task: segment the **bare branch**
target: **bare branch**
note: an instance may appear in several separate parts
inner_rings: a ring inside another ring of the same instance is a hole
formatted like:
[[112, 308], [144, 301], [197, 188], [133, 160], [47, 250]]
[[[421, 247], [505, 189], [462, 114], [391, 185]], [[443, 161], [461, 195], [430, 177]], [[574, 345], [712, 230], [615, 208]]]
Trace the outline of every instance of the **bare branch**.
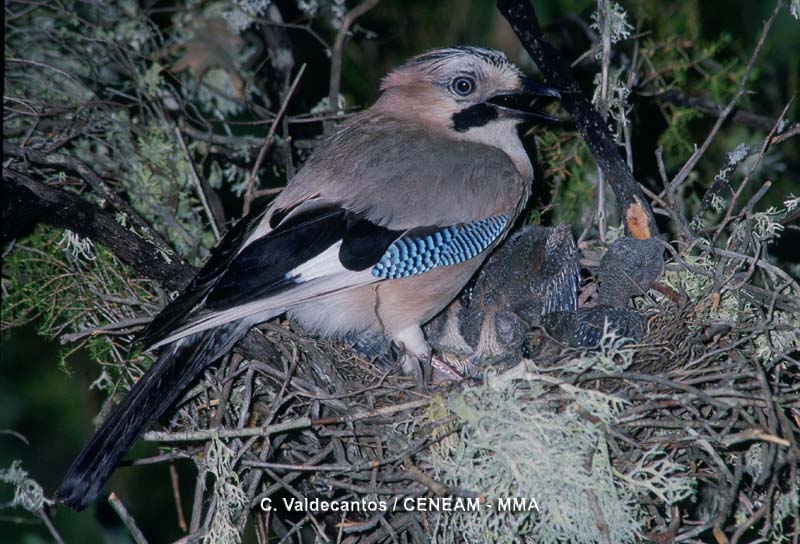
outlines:
[[561, 104], [570, 113], [577, 128], [584, 138], [598, 165], [613, 188], [621, 209], [627, 233], [636, 238], [644, 239], [657, 235], [658, 231], [653, 214], [636, 181], [619, 152], [616, 144], [609, 133], [604, 120], [583, 94], [567, 65], [553, 45], [545, 38], [534, 9], [528, 0], [497, 0], [498, 9], [509, 22], [523, 45], [538, 66], [546, 83], [558, 89], [562, 96]]
[[249, 213], [254, 194], [255, 179], [266, 155], [274, 140], [274, 136], [278, 125], [285, 112], [289, 102], [294, 93], [305, 70], [307, 64], [303, 64], [299, 70], [286, 94], [278, 112], [274, 118], [248, 179], [247, 187], [244, 198], [243, 210], [242, 215], [245, 216]]
[[689, 159], [670, 183], [671, 189], [673, 192], [684, 182], [699, 160], [703, 156], [719, 130], [745, 92], [748, 80], [765, 40], [778, 14], [784, 5], [784, 0], [778, 0], [770, 16], [764, 24], [759, 38], [735, 94], [723, 110], [701, 146], [695, 150]]

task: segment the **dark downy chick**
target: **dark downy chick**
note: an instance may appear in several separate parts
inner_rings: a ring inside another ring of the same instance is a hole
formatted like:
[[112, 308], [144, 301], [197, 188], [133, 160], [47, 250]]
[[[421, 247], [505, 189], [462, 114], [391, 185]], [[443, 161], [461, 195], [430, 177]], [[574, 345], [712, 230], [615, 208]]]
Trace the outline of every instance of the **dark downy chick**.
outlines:
[[[542, 320], [542, 326], [549, 336], [558, 342], [573, 347], [595, 348], [599, 346], [605, 327], [615, 330], [619, 335], [636, 340], [642, 339], [646, 331], [646, 317], [637, 311], [627, 309], [628, 302], [635, 296], [643, 295], [664, 272], [663, 252], [660, 243], [657, 239], [640, 240], [624, 237], [613, 242], [601, 260], [598, 273], [599, 287], [599, 306], [569, 312], [559, 311], [548, 314]], [[535, 335], [526, 341], [523, 347], [523, 355], [530, 356], [538, 352]]]
[[577, 305], [576, 297], [579, 277], [578, 273], [577, 250], [568, 225], [563, 224], [553, 228], [527, 226], [514, 233], [488, 260], [476, 279], [443, 319], [438, 322], [437, 346], [442, 352], [456, 353], [470, 361], [464, 370], [468, 373], [483, 362], [490, 362], [516, 355], [527, 332], [531, 327], [539, 324], [543, 315], [555, 311], [574, 311]]

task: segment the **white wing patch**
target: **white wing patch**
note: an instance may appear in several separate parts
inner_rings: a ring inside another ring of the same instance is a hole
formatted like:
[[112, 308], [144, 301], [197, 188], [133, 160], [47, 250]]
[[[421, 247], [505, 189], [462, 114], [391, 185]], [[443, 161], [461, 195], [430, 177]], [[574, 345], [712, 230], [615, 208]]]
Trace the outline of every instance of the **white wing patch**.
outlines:
[[286, 279], [292, 279], [298, 283], [304, 283], [316, 279], [348, 271], [341, 263], [339, 259], [339, 250], [342, 244], [341, 239], [317, 256], [309, 260], [286, 273]]
[[318, 261], [319, 266], [315, 268], [309, 267], [313, 262], [332, 250], [333, 246], [320, 255], [293, 270], [292, 273], [300, 273], [296, 279], [302, 280], [297, 285], [264, 299], [251, 302], [218, 312], [212, 312], [202, 316], [153, 345], [150, 349], [154, 349], [190, 335], [240, 319], [250, 318], [253, 323], [260, 323], [282, 314], [291, 306], [379, 281], [381, 280], [372, 276], [369, 269], [357, 272], [347, 270], [338, 263], [338, 249], [334, 252], [337, 262], [331, 263], [330, 257], [324, 261]]

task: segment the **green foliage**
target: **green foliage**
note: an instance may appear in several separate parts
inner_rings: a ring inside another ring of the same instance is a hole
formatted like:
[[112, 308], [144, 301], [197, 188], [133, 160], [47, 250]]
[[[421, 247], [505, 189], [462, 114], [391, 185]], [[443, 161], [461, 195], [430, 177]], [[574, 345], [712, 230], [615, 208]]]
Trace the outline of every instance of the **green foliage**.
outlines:
[[6, 259], [3, 269], [11, 272], [3, 278], [3, 303], [0, 307], [0, 316], [4, 328], [16, 327], [35, 320], [40, 334], [52, 340], [67, 335], [78, 335], [79, 340], [62, 351], [60, 366], [69, 373], [69, 355], [86, 346], [101, 365], [110, 366], [121, 363], [128, 347], [105, 335], [94, 335], [89, 332], [113, 321], [124, 321], [137, 316], [129, 304], [139, 305], [153, 298], [147, 282], [139, 281], [106, 248], [92, 244], [72, 233], [40, 225], [24, 242], [19, 242]]
[[553, 199], [545, 209], [536, 209], [535, 213], [542, 215], [547, 214], [551, 224], [566, 222], [574, 224], [578, 223], [590, 213], [595, 199], [596, 189], [595, 179], [591, 175], [587, 175], [587, 165], [593, 164], [593, 160], [587, 147], [581, 143], [576, 134], [565, 135], [552, 132], [542, 131], [537, 134], [537, 147], [541, 153], [544, 172], [544, 182], [549, 186], [547, 191]]
[[[201, 111], [218, 112], [224, 118], [242, 109], [242, 103], [234, 98], [224, 71], [211, 69], [207, 84], [198, 88], [191, 82], [191, 73], [180, 73], [167, 78], [165, 64], [156, 60], [167, 54], [162, 37], [133, 2], [115, 2], [98, 5], [79, 2], [66, 2], [61, 4], [43, 5], [28, 10], [7, 27], [6, 58], [13, 70], [5, 72], [6, 92], [19, 101], [19, 109], [37, 109], [63, 115], [68, 130], [34, 131], [29, 146], [59, 145], [60, 152], [74, 157], [117, 185], [117, 189], [150, 224], [183, 256], [196, 264], [206, 257], [215, 240], [208, 226], [208, 215], [200, 204], [197, 187], [191, 172], [192, 146], [185, 152], [175, 131], [166, 124], [162, 100], [179, 106], [182, 95], [196, 101]], [[189, 29], [202, 23], [203, 11], [192, 18], [187, 11], [179, 26], [185, 40], [192, 35]], [[21, 121], [19, 131], [34, 130]]]

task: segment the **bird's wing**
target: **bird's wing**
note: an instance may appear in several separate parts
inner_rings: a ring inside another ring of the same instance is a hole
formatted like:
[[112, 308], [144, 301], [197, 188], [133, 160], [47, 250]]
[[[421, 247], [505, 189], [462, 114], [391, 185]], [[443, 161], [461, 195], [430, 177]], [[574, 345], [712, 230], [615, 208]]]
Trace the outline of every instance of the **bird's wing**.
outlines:
[[580, 277], [578, 262], [578, 249], [574, 241], [569, 225], [561, 222], [548, 237], [545, 246], [545, 253], [541, 277], [541, 288], [544, 295], [543, 302], [542, 315], [558, 311], [573, 311], [577, 309], [577, 294]]
[[279, 314], [292, 305], [371, 283], [423, 273], [434, 267], [457, 263], [482, 253], [505, 233], [524, 199], [525, 183], [506, 154], [492, 147], [438, 138], [417, 127], [363, 114], [326, 140], [276, 199], [269, 212], [250, 215], [238, 223], [215, 250], [213, 256], [189, 287], [152, 322], [143, 335], [144, 344], [153, 348], [206, 329], [243, 318], [258, 322]]
[[213, 251], [210, 258], [192, 280], [175, 299], [166, 306], [162, 310], [145, 328], [138, 337], [138, 341], [146, 346], [150, 346], [172, 333], [180, 324], [205, 298], [228, 268], [246, 242], [253, 234], [261, 222], [268, 208], [267, 204], [262, 204], [228, 230]]
[[[371, 283], [422, 274], [436, 267], [457, 264], [476, 257], [495, 243], [508, 227], [511, 215], [502, 215], [455, 225], [418, 227], [411, 229], [395, 230], [375, 224], [359, 214], [337, 205], [315, 203], [298, 212], [286, 213], [268, 233], [248, 241], [238, 252], [221, 247], [198, 276], [204, 278], [195, 283], [205, 292], [199, 295], [184, 294], [175, 301], [176, 309], [166, 308], [163, 313], [169, 318], [157, 317], [166, 325], [152, 328], [161, 334], [148, 335], [152, 349], [189, 335], [240, 319], [265, 320], [282, 312], [290, 306]], [[246, 234], [232, 240], [242, 239]]]

